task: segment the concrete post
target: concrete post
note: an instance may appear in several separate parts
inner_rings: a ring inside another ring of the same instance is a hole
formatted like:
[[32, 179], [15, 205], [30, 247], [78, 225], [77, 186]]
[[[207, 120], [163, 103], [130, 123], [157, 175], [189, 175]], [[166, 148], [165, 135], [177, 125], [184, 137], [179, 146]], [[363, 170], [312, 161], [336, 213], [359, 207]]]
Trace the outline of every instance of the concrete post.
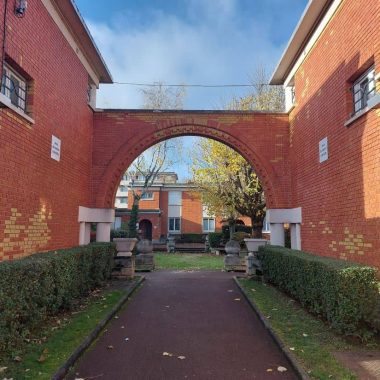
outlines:
[[270, 228], [271, 234], [270, 241], [271, 245], [285, 246], [285, 237], [284, 224], [282, 223], [270, 223]]
[[96, 242], [110, 242], [110, 235], [111, 231], [112, 223], [97, 223], [96, 234]]
[[301, 239], [300, 224], [298, 223], [294, 223], [290, 224], [291, 244], [291, 249], [301, 250]]
[[79, 245], [86, 245], [90, 243], [91, 224], [89, 223], [84, 222], [80, 222], [79, 241]]

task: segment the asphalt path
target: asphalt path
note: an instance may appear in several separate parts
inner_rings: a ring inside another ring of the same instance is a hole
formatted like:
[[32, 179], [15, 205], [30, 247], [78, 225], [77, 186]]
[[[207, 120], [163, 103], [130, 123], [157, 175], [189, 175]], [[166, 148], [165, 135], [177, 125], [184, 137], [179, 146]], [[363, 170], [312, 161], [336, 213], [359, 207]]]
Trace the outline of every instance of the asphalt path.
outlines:
[[[67, 379], [132, 380], [142, 380], [215, 379], [219, 380], [272, 379], [298, 379], [283, 353], [277, 346], [243, 297], [234, 283], [231, 274], [217, 271], [157, 271], [148, 274], [144, 285], [133, 297], [126, 308], [107, 326], [107, 330], [85, 354], [78, 363], [73, 374]], [[279, 367], [287, 368], [281, 373]]]

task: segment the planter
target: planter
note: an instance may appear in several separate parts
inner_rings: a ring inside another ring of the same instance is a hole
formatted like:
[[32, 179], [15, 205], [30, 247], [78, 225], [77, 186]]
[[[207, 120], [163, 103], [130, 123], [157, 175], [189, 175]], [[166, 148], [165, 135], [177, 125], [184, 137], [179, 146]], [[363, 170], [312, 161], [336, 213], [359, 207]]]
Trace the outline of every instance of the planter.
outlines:
[[113, 241], [114, 242], [116, 243], [116, 247], [118, 252], [132, 252], [132, 251], [136, 244], [138, 240], [135, 238], [114, 238]]
[[238, 255], [240, 251], [240, 246], [239, 242], [234, 240], [231, 240], [227, 242], [225, 246], [225, 250], [228, 256], [229, 255]]
[[153, 252], [153, 245], [151, 240], [145, 239], [139, 240], [136, 246], [137, 252], [140, 254], [148, 254]]
[[244, 240], [246, 245], [249, 252], [258, 252], [259, 247], [265, 245], [269, 242], [265, 239], [261, 239], [245, 238]]

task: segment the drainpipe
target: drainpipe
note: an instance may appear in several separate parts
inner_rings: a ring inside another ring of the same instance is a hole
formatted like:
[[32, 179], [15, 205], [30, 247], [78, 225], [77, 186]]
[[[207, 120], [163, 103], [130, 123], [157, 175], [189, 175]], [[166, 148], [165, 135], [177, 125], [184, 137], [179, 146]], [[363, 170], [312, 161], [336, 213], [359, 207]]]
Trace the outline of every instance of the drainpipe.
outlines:
[[0, 91], [1, 91], [3, 76], [4, 72], [5, 56], [6, 38], [6, 34], [7, 30], [6, 30], [7, 10], [8, 0], [5, 0], [4, 6], [4, 10], [3, 29], [3, 40], [1, 58], [1, 62], [0, 75], [1, 73], [0, 80]]

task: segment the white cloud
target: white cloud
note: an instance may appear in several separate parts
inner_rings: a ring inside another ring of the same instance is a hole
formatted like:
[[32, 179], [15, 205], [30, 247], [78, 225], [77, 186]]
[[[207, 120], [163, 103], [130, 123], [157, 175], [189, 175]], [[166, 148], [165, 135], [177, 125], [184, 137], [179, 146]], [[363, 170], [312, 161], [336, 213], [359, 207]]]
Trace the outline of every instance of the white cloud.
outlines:
[[[115, 82], [149, 82], [162, 81], [168, 83], [203, 83], [208, 84], [247, 83], [249, 76], [260, 62], [273, 69], [281, 49], [272, 43], [268, 30], [267, 20], [263, 21], [252, 19], [250, 23], [243, 23], [236, 9], [236, 0], [219, 0], [215, 1], [187, 0], [187, 19], [181, 19], [175, 16], [157, 12], [150, 14], [150, 22], [143, 25], [130, 21], [138, 19], [139, 15], [128, 12], [107, 24], [89, 21], [88, 25], [110, 69]], [[143, 102], [138, 87], [115, 85], [103, 85], [98, 95], [98, 106], [106, 108], [139, 108]], [[208, 89], [189, 89], [185, 108], [213, 109], [223, 97], [226, 100], [232, 96], [232, 91], [237, 94], [238, 90]]]

